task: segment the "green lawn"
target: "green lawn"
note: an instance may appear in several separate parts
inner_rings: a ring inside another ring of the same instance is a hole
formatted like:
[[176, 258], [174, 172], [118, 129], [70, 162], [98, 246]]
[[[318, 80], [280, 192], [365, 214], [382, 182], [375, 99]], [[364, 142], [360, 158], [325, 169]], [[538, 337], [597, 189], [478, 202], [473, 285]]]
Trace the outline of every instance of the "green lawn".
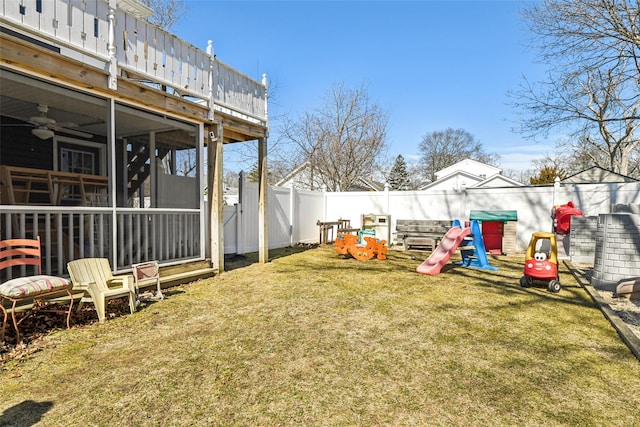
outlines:
[[522, 257], [492, 259], [498, 271], [454, 267], [437, 276], [421, 276], [414, 271], [425, 255], [390, 250], [387, 260], [358, 261], [341, 257], [329, 246], [304, 251], [293, 249], [271, 251], [273, 261], [265, 265], [253, 264], [198, 282], [168, 290], [166, 299], [149, 305], [131, 315], [51, 333], [43, 350], [3, 364], [0, 379], [0, 425], [22, 425], [39, 420], [42, 426], [94, 425], [105, 426], [183, 426], [444, 425], [640, 425], [640, 365], [589, 297], [566, 270], [561, 270], [562, 291], [556, 295], [543, 288], [521, 288], [518, 283], [523, 267]]

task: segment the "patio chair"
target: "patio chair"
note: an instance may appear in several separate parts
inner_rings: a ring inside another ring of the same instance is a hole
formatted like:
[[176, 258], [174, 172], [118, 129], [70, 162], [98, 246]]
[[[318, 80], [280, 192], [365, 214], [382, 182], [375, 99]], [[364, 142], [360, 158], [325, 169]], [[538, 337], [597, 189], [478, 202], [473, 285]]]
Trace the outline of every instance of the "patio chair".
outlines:
[[164, 299], [164, 295], [162, 294], [161, 287], [159, 265], [157, 261], [150, 261], [148, 262], [138, 263], [132, 265], [132, 272], [134, 280], [137, 303], [141, 302], [139, 298], [149, 296], [145, 294], [141, 295], [139, 289], [155, 285], [156, 289], [155, 297], [151, 292], [151, 299]]
[[[2, 327], [0, 334], [0, 341], [3, 341], [10, 312], [16, 335], [16, 343], [20, 343], [19, 325], [32, 314], [38, 311], [43, 312], [65, 313], [67, 328], [70, 328], [70, 318], [74, 300], [71, 291], [71, 282], [64, 278], [42, 275], [40, 236], [35, 239], [12, 239], [0, 241], [0, 271], [7, 273], [6, 277], [10, 279], [13, 267], [19, 267], [20, 271], [27, 272], [26, 267], [34, 265], [37, 275], [13, 278], [0, 284], [0, 308], [4, 315]], [[53, 308], [48, 303], [55, 302], [66, 302], [64, 293], [68, 297], [69, 305], [67, 310]], [[22, 317], [18, 320], [16, 315], [22, 312]]]
[[80, 301], [78, 309], [80, 309], [85, 302], [91, 302], [94, 304], [100, 324], [105, 321], [105, 312], [107, 301], [116, 298], [129, 298], [130, 313], [136, 312], [136, 297], [130, 281], [130, 276], [113, 276], [108, 259], [104, 258], [85, 258], [72, 261], [67, 264], [68, 271], [72, 281], [74, 290], [80, 290], [85, 292]]

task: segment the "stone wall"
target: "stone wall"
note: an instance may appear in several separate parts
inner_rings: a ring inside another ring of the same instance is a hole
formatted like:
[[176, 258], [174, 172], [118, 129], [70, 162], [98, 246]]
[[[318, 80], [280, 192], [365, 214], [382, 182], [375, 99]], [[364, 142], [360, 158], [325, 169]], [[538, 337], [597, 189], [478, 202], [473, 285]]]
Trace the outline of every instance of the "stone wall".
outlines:
[[594, 261], [596, 241], [596, 236], [598, 220], [598, 216], [574, 216], [571, 218], [569, 248], [569, 254], [570, 258], [573, 263], [593, 265]]
[[596, 239], [593, 276], [591, 282], [593, 286], [611, 291], [615, 291], [616, 284], [619, 280], [640, 275], [640, 215], [623, 213], [614, 213], [610, 214], [599, 214], [597, 224]]

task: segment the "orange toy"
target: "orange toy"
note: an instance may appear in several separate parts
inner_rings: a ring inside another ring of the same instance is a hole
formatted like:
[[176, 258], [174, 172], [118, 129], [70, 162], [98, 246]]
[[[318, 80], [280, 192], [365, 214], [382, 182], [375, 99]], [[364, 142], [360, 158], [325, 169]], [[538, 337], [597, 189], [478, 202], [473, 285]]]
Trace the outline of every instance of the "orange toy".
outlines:
[[339, 234], [335, 242], [335, 250], [342, 255], [350, 254], [354, 258], [358, 260], [370, 260], [376, 255], [378, 259], [382, 260], [386, 259], [386, 254], [388, 250], [385, 240], [379, 240], [373, 237], [363, 237], [366, 242], [365, 246], [358, 245], [358, 236], [351, 234]]

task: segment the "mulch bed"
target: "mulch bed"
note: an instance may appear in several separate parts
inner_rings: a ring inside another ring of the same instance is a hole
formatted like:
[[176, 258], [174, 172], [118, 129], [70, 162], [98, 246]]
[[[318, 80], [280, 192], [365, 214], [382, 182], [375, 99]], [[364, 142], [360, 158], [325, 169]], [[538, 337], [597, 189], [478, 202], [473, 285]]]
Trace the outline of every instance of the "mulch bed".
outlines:
[[[0, 341], [0, 365], [14, 359], [19, 359], [39, 351], [51, 344], [44, 338], [53, 331], [66, 329], [66, 314], [36, 312], [19, 325], [20, 334], [22, 342], [18, 344], [15, 343], [15, 331], [9, 317], [4, 342]], [[71, 328], [81, 328], [98, 322], [97, 314], [92, 304], [85, 304], [79, 312], [74, 309], [71, 316], [70, 324]], [[115, 299], [107, 302], [107, 318], [112, 318], [124, 315], [130, 314], [128, 301], [121, 299]], [[0, 312], [0, 323], [3, 317]]]

